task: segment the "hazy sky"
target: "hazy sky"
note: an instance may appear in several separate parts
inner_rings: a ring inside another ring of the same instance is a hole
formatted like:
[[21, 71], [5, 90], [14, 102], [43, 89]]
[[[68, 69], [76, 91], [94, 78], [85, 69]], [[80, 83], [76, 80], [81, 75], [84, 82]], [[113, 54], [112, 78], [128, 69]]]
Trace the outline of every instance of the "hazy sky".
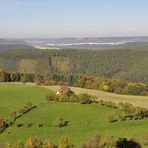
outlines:
[[148, 0], [0, 0], [0, 37], [73, 37], [80, 36], [78, 37], [89, 36], [93, 37], [100, 36], [144, 36], [148, 35]]

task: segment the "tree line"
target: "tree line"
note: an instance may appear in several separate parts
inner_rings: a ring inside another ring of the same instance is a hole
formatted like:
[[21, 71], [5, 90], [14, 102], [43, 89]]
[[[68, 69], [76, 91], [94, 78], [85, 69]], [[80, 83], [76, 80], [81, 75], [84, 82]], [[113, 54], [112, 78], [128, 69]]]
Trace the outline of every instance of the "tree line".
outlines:
[[[96, 134], [88, 139], [85, 143], [80, 146], [80, 148], [140, 148], [142, 147], [140, 143], [136, 140], [131, 138], [120, 138], [116, 139], [113, 137], [101, 138], [103, 137], [99, 135], [101, 134]], [[73, 148], [75, 147], [73, 143], [70, 141], [68, 136], [62, 136], [59, 141], [59, 144], [56, 144], [54, 143], [50, 140], [42, 140], [35, 138], [29, 138], [24, 142], [19, 142], [15, 144], [13, 144], [9, 142], [6, 144], [2, 144], [5, 145], [9, 148], [17, 148], [15, 147], [22, 148]]]
[[22, 83], [29, 82], [35, 82], [36, 84], [53, 85], [66, 85], [78, 87], [91, 89], [100, 90], [113, 93], [121, 94], [134, 95], [138, 95], [147, 96], [148, 94], [148, 83], [138, 83], [130, 82], [122, 80], [116, 79], [110, 79], [102, 77], [84, 76], [74, 76], [58, 75], [54, 74], [49, 76], [45, 79], [44, 78], [42, 75], [34, 74], [25, 74], [17, 72], [18, 73], [9, 73], [4, 71], [0, 71], [0, 82], [24, 82]]

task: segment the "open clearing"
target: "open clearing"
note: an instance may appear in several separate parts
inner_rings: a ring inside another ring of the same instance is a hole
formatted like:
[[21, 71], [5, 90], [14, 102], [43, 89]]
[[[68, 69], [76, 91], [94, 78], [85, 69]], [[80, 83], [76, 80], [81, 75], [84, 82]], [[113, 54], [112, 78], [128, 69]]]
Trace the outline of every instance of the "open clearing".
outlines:
[[[7, 118], [12, 111], [18, 111], [25, 103], [30, 101], [37, 106], [37, 108], [29, 112], [17, 120], [13, 126], [8, 128], [4, 133], [0, 134], [0, 141], [6, 142], [8, 141], [12, 142], [23, 141], [29, 138], [29, 137], [33, 137], [43, 139], [47, 139], [49, 138], [56, 143], [57, 143], [62, 135], [67, 135], [70, 139], [70, 141], [76, 146], [74, 147], [79, 147], [87, 138], [97, 133], [101, 134], [103, 137], [114, 136], [115, 138], [122, 137], [140, 137], [148, 133], [147, 124], [148, 126], [148, 120], [134, 121], [130, 121], [111, 123], [106, 122], [109, 115], [115, 114], [116, 110], [95, 104], [85, 105], [80, 104], [60, 103], [47, 103], [44, 98], [46, 94], [50, 93], [59, 88], [54, 86], [48, 88], [52, 89], [51, 90], [44, 88], [45, 87], [24, 84], [10, 83], [0, 83], [0, 117]], [[68, 126], [62, 128], [54, 127], [52, 124], [57, 117], [62, 117], [69, 122]], [[33, 124], [28, 128], [23, 126], [18, 128], [16, 124], [25, 122], [27, 121]], [[87, 89], [71, 88], [80, 93], [82, 93]], [[103, 99], [103, 94], [108, 94], [108, 96], [111, 95], [113, 99], [114, 94], [106, 93], [98, 91], [95, 91], [101, 94]], [[38, 128], [37, 123], [42, 123], [43, 127]], [[146, 97], [140, 97], [146, 100]], [[90, 90], [89, 93], [94, 91], [93, 90]], [[115, 95], [116, 100], [118, 95]], [[132, 99], [137, 98], [135, 97], [131, 97]], [[122, 97], [118, 98], [121, 100]]]

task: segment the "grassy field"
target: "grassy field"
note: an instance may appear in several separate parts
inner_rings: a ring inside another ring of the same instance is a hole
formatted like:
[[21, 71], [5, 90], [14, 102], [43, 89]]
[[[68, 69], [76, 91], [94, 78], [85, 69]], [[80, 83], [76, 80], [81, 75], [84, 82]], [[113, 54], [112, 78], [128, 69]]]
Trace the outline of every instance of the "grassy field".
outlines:
[[[49, 93], [49, 90], [45, 89], [46, 88], [41, 88], [37, 86], [23, 85], [25, 84], [18, 83], [20, 84], [14, 83], [0, 83], [0, 115], [1, 117], [6, 116], [11, 112], [20, 109], [25, 103], [30, 102], [34, 103], [32, 104], [37, 104], [43, 101], [44, 101], [44, 99], [45, 95]], [[53, 92], [51, 91], [50, 91], [51, 93]]]
[[[46, 139], [50, 138], [53, 141], [57, 143], [62, 135], [67, 135], [70, 139], [72, 143], [74, 143], [75, 147], [79, 147], [87, 138], [97, 133], [101, 134], [104, 137], [112, 136], [116, 137], [140, 137], [148, 133], [147, 124], [148, 126], [148, 120], [134, 121], [130, 121], [111, 123], [106, 122], [109, 115], [115, 114], [116, 110], [98, 105], [99, 104], [84, 105], [80, 104], [60, 103], [47, 103], [44, 98], [47, 93], [52, 93], [54, 92], [43, 87], [24, 84], [8, 83], [0, 83], [0, 117], [4, 117], [7, 118], [9, 114], [13, 111], [17, 110], [23, 106], [26, 102], [30, 101], [38, 106], [37, 108], [29, 112], [17, 120], [13, 126], [8, 128], [4, 133], [0, 134], [0, 141], [6, 142], [8, 141], [13, 142], [26, 140], [29, 137], [33, 137], [42, 139]], [[63, 117], [64, 119], [69, 121], [69, 125], [65, 127], [61, 128], [54, 127], [52, 124], [57, 117]], [[30, 128], [23, 127], [16, 127], [16, 124], [25, 122], [27, 121], [33, 124]], [[43, 123], [43, 127], [38, 128], [37, 123]]]
[[[121, 102], [127, 102], [133, 104], [135, 106], [139, 106], [143, 107], [148, 108], [148, 96], [135, 96], [125, 95], [121, 95], [113, 93], [106, 92], [97, 90], [94, 90], [82, 88], [74, 87], [70, 87], [72, 91], [73, 91], [78, 94], [83, 93], [87, 93], [91, 95], [97, 96], [99, 99], [108, 100], [118, 103]], [[59, 90], [60, 86], [45, 86], [45, 87], [50, 89], [51, 90], [55, 91]]]

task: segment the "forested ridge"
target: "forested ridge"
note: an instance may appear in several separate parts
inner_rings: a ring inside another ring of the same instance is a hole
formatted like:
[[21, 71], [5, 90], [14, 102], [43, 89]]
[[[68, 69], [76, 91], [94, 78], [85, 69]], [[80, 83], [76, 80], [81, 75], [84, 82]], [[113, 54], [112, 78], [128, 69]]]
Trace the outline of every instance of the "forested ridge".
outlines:
[[100, 51], [94, 50], [76, 50], [72, 49], [52, 50], [27, 49], [26, 49], [15, 49], [7, 51], [0, 51], [0, 69], [8, 72], [12, 72], [31, 73], [42, 76], [45, 78], [49, 76], [54, 74], [58, 75], [73, 76], [79, 76], [84, 75], [91, 76], [104, 77], [108, 78], [125, 80], [133, 82], [148, 82], [148, 51], [136, 50], [130, 50], [126, 49], [122, 50], [98, 50]]

